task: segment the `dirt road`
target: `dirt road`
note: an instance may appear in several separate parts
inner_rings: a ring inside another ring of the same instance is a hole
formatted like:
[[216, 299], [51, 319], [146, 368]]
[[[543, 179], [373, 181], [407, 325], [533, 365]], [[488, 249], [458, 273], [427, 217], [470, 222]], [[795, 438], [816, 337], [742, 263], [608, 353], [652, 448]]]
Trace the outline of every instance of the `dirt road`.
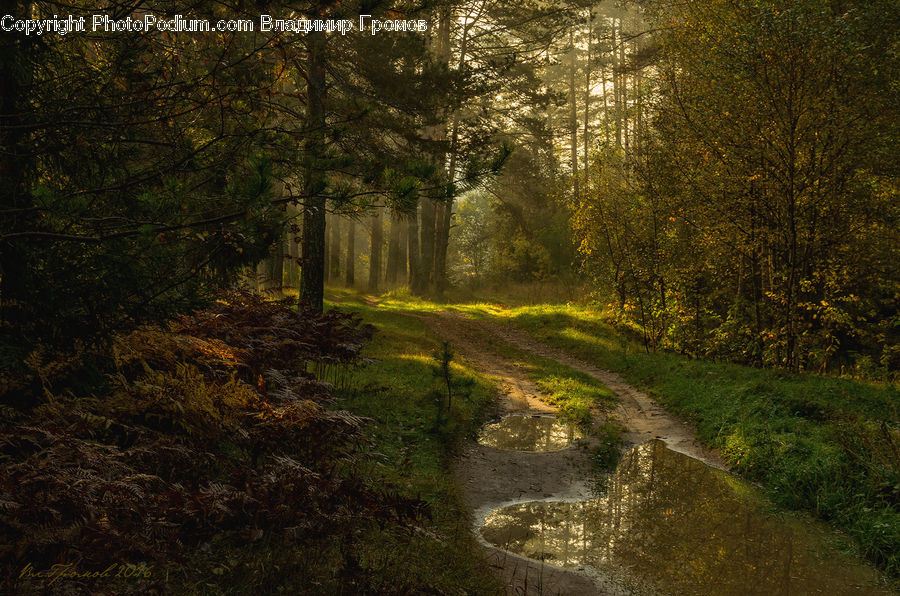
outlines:
[[[523, 332], [495, 322], [472, 319], [456, 313], [442, 312], [423, 319], [432, 333], [451, 342], [455, 351], [501, 387], [502, 397], [497, 406], [498, 414], [546, 414], [555, 412], [555, 408], [542, 401], [540, 390], [515, 363], [499, 355], [490, 344], [500, 341], [525, 352], [554, 360], [599, 380], [619, 397], [620, 402], [614, 414], [629, 430], [624, 437], [628, 447], [656, 438], [665, 441], [671, 449], [694, 457], [716, 467], [725, 468], [718, 455], [698, 443], [690, 426], [662, 409], [645, 393], [628, 384], [615, 373], [598, 368], [535, 340]], [[478, 525], [490, 510], [517, 502], [541, 500], [583, 500], [591, 498], [590, 441], [582, 441], [563, 451], [538, 453], [498, 450], [472, 442], [466, 446], [455, 467], [455, 474]], [[592, 594], [617, 594], [625, 591], [611, 578], [599, 576], [587, 569], [572, 571], [551, 566], [492, 547], [484, 542], [491, 564], [497, 567], [509, 594], [522, 595], [557, 594], [577, 596]]]

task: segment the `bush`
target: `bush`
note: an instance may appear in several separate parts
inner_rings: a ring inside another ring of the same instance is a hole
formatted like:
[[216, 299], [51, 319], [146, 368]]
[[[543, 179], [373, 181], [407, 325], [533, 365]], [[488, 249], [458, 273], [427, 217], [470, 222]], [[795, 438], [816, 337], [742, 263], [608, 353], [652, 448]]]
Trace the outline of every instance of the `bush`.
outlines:
[[[428, 512], [421, 500], [402, 497], [390, 489], [371, 487], [359, 470], [369, 457], [363, 418], [329, 408], [329, 386], [307, 371], [308, 362], [354, 363], [371, 331], [352, 317], [331, 311], [324, 316], [236, 291], [211, 308], [160, 326], [141, 329], [115, 339], [106, 393], [98, 397], [52, 396], [30, 410], [7, 409], [0, 430], [0, 539], [4, 576], [0, 584], [7, 594], [41, 586], [52, 592], [140, 592], [179, 589], [168, 577], [178, 577], [184, 585], [221, 574], [222, 589], [263, 584], [273, 569], [256, 568], [255, 576], [223, 562], [229, 551], [266, 545], [270, 557], [286, 559], [284, 570], [297, 569], [298, 547], [332, 555], [326, 580], [367, 590], [349, 545], [365, 529], [389, 523], [405, 528]], [[25, 568], [41, 573], [55, 564], [70, 564], [79, 571], [98, 571], [124, 564], [135, 565], [134, 578], [68, 578], [54, 582], [22, 573]], [[232, 569], [238, 578], [225, 576], [224, 568]]]

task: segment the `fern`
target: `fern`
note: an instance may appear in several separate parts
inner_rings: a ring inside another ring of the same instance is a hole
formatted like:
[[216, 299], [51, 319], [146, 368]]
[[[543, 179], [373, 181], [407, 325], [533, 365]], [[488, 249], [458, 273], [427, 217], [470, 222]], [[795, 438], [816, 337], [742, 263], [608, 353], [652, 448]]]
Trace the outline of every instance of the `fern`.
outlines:
[[[373, 456], [365, 430], [367, 420], [332, 408], [330, 391], [342, 368], [361, 363], [360, 350], [373, 331], [351, 316], [332, 311], [322, 314], [296, 308], [290, 301], [272, 302], [245, 292], [235, 292], [207, 310], [178, 318], [167, 326], [146, 327], [114, 339], [106, 393], [92, 397], [55, 396], [30, 409], [15, 409], [0, 422], [0, 592], [13, 593], [34, 589], [63, 593], [125, 593], [141, 591], [131, 585], [102, 585], [81, 579], [40, 586], [17, 578], [27, 562], [47, 569], [55, 563], [77, 561], [84, 569], [102, 569], [120, 562], [144, 562], [168, 569], [182, 569], [172, 577], [193, 573], [186, 565], [203, 544], [242, 546], [263, 539], [281, 544], [350, 544], [363, 528], [390, 523], [408, 524], [428, 513], [420, 501], [369, 486], [354, 471]], [[75, 370], [83, 355], [79, 351], [55, 358], [37, 350], [29, 361], [30, 377], [0, 379], [0, 393], [38, 384], [47, 398], [58, 380]], [[152, 584], [156, 590], [167, 591], [165, 584]]]

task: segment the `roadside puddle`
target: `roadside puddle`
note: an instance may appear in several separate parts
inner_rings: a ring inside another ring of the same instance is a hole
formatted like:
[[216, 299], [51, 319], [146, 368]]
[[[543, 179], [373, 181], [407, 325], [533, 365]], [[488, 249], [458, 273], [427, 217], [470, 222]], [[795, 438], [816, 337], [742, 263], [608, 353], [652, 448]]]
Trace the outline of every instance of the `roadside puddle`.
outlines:
[[[756, 490], [735, 477], [668, 448], [657, 439], [628, 451], [609, 480], [606, 496], [582, 502], [529, 502], [500, 508], [487, 515], [480, 533], [488, 543], [517, 554], [565, 568], [591, 567], [604, 574], [622, 579], [641, 591], [680, 594], [891, 594], [879, 581], [879, 574], [871, 567], [838, 551], [836, 535], [810, 519], [771, 513]], [[569, 436], [543, 420], [540, 427], [504, 418], [506, 426], [524, 425], [509, 442], [492, 439], [510, 450], [525, 442], [533, 446], [560, 445]]]
[[574, 440], [582, 438], [583, 434], [576, 426], [562, 422], [555, 417], [545, 416], [509, 415], [495, 423], [489, 424], [484, 426], [478, 438], [480, 444], [503, 450], [538, 452], [550, 452], [566, 449]]

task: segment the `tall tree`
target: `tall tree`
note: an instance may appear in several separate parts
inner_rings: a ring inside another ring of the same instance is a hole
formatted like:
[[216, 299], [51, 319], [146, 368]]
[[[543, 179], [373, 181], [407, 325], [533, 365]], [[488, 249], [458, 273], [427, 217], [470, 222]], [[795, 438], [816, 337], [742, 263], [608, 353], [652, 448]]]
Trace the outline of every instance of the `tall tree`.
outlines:
[[345, 286], [353, 288], [355, 284], [356, 252], [356, 221], [352, 218], [348, 218], [346, 226], [347, 230], [347, 235], [344, 272], [345, 274]]
[[381, 213], [381, 209], [375, 208], [372, 213], [371, 220], [369, 263], [368, 291], [371, 293], [377, 293], [381, 287], [382, 267], [383, 233], [383, 226]]
[[423, 287], [421, 279], [420, 266], [419, 237], [419, 230], [417, 214], [414, 213], [409, 216], [408, 223], [407, 249], [408, 257], [409, 286], [416, 291]]
[[331, 218], [331, 237], [329, 250], [330, 256], [330, 279], [335, 281], [340, 279], [341, 247], [341, 218], [336, 215]]
[[307, 53], [305, 69], [297, 69], [302, 73], [306, 83], [307, 111], [305, 131], [305, 150], [308, 156], [308, 163], [304, 172], [304, 205], [302, 243], [302, 262], [300, 284], [300, 297], [317, 310], [322, 311], [325, 275], [326, 207], [326, 181], [321, 163], [326, 157], [326, 109], [327, 87], [326, 77], [328, 44], [325, 32], [314, 32], [307, 33]]
[[388, 285], [393, 286], [397, 284], [401, 278], [401, 265], [405, 265], [405, 247], [401, 246], [403, 221], [398, 217], [396, 213], [391, 213], [390, 222], [388, 247], [385, 278]]

